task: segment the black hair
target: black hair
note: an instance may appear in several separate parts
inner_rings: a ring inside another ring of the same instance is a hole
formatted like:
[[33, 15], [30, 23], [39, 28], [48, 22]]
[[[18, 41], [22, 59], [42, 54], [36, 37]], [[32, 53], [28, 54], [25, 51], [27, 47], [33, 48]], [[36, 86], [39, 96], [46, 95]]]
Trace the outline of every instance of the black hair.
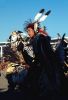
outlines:
[[24, 26], [25, 26], [24, 29], [26, 32], [28, 28], [32, 28], [34, 31], [34, 23], [32, 23], [31, 19], [27, 21], [25, 21]]

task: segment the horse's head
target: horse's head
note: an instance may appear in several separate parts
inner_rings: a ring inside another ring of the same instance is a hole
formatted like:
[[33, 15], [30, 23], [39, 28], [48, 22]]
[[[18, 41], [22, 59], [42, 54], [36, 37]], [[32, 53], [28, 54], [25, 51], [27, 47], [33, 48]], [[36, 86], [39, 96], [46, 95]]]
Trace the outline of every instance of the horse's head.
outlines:
[[11, 46], [11, 48], [15, 51], [18, 44], [19, 39], [20, 41], [21, 36], [19, 32], [17, 31], [13, 31], [10, 36], [9, 38]]
[[9, 39], [11, 47], [14, 51], [17, 50], [18, 45], [19, 47], [20, 41], [22, 44], [22, 41], [25, 45], [26, 43], [29, 38], [27, 34], [22, 32], [23, 31], [13, 31], [10, 36]]
[[15, 31], [11, 33], [11, 37], [10, 42], [13, 43], [17, 41], [17, 36], [18, 38], [17, 33], [16, 31]]

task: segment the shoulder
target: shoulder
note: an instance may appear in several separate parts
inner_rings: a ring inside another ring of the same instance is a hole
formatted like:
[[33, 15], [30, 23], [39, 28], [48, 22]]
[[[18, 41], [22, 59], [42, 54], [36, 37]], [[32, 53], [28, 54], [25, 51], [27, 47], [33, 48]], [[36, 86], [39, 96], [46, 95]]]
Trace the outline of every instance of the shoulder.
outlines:
[[35, 37], [36, 39], [45, 38], [45, 36], [39, 33], [38, 34], [37, 33]]
[[41, 43], [50, 43], [51, 39], [51, 37], [49, 36], [45, 36], [41, 34], [37, 34], [34, 39], [34, 42]]
[[36, 36], [36, 38], [41, 39], [45, 39], [50, 41], [51, 39], [52, 38], [48, 35], [46, 36], [42, 34], [38, 33]]

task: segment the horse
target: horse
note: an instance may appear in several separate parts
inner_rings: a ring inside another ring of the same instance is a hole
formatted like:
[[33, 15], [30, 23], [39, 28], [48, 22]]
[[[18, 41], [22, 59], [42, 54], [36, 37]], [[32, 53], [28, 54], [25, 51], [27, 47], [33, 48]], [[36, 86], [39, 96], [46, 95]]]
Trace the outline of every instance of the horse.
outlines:
[[[18, 46], [19, 48], [20, 44], [23, 44], [21, 45], [21, 49], [23, 49], [23, 47], [26, 43], [24, 39], [24, 36], [22, 37], [21, 33], [24, 33], [20, 31], [13, 31], [9, 38], [10, 44], [10, 49], [11, 47], [10, 51], [12, 51], [14, 55], [12, 56], [12, 60], [15, 56], [17, 59], [16, 61], [14, 60], [15, 61], [11, 60], [10, 63], [11, 61], [17, 64], [19, 65], [17, 67], [15, 64], [15, 69], [16, 69], [14, 73], [14, 71], [11, 73], [7, 74], [7, 78], [10, 86], [10, 88], [15, 88], [16, 84], [17, 85], [21, 86], [19, 85], [22, 84], [23, 81], [27, 74], [28, 70], [29, 67], [24, 58], [22, 54], [22, 51], [20, 50], [18, 50]], [[10, 55], [11, 55], [11, 54], [10, 53]], [[10, 59], [9, 58], [9, 60], [10, 60]]]

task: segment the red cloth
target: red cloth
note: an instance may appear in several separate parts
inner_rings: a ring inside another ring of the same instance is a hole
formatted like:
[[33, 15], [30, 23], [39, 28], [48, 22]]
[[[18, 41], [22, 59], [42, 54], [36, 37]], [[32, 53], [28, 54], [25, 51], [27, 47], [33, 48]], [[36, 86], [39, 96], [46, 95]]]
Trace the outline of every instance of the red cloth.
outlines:
[[40, 28], [38, 31], [40, 33], [46, 36], [48, 35], [48, 33], [44, 31], [44, 30]]

